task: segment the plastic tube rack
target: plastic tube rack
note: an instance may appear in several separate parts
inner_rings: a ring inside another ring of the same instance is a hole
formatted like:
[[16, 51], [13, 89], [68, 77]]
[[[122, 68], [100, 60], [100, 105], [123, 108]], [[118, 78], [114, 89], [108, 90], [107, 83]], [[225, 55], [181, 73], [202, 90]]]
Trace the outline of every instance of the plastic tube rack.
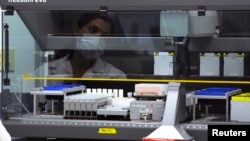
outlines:
[[80, 94], [67, 96], [64, 98], [64, 118], [71, 118], [78, 119], [87, 118], [89, 119], [96, 118], [97, 114], [96, 114], [97, 109], [101, 106], [103, 106], [107, 104], [108, 95], [104, 94], [103, 94], [84, 93]]

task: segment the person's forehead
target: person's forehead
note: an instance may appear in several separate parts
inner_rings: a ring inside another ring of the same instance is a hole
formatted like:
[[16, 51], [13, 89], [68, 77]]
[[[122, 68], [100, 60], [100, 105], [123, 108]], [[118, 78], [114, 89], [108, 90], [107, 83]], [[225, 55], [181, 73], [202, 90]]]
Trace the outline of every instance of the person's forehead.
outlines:
[[111, 29], [110, 24], [107, 22], [99, 18], [97, 19], [92, 20], [89, 22], [84, 26], [83, 25], [83, 29], [85, 27], [94, 26], [92, 25], [99, 27], [100, 30], [110, 31]]

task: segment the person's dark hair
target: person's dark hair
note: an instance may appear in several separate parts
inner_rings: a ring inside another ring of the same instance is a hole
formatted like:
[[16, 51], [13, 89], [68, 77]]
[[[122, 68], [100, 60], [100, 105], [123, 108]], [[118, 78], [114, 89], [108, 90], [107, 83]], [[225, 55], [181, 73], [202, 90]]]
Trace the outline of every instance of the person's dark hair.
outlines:
[[89, 22], [93, 20], [98, 18], [101, 19], [106, 22], [110, 24], [111, 29], [110, 33], [113, 34], [115, 32], [113, 26], [114, 28], [114, 24], [110, 17], [107, 16], [109, 15], [98, 13], [85, 13], [83, 14], [82, 14], [76, 24], [77, 27], [80, 28], [85, 25]]

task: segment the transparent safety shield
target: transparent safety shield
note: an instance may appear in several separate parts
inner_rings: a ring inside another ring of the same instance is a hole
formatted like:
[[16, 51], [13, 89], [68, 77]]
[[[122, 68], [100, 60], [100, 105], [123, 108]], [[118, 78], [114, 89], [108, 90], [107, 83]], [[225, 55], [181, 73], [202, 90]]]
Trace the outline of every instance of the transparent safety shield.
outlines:
[[[160, 12], [138, 13], [105, 13], [104, 15], [99, 13], [84, 13], [80, 11], [18, 11], [11, 15], [5, 15], [2, 22], [9, 27], [3, 30], [8, 31], [8, 35], [3, 33], [5, 39], [7, 39], [8, 43], [4, 40], [3, 55], [8, 47], [9, 60], [3, 59], [3, 78], [9, 80], [10, 84], [4, 84], [4, 90], [7, 96], [3, 97], [5, 101], [4, 106], [3, 114], [5, 118], [28, 118], [33, 117], [39, 113], [49, 115], [53, 112], [54, 115], [63, 115], [62, 109], [53, 108], [53, 110], [47, 111], [46, 106], [52, 106], [44, 104], [49, 100], [54, 99], [61, 101], [62, 94], [50, 94], [44, 95], [33, 92], [45, 89], [46, 86], [61, 84], [80, 84], [86, 87], [121, 88], [123, 84], [109, 84], [114, 81], [129, 83], [125, 81], [130, 78], [139, 78], [141, 79], [154, 77], [154, 58], [159, 56], [160, 51], [166, 52], [169, 60], [166, 66], [170, 68], [172, 67], [173, 58], [171, 46], [167, 47], [165, 41], [167, 37], [161, 37], [159, 28], [160, 22]], [[130, 86], [127, 91], [133, 91], [133, 87]], [[5, 61], [10, 61], [7, 65]], [[57, 103], [59, 108], [61, 103]], [[157, 67], [161, 67], [160, 63]], [[166, 73], [165, 75], [172, 75]]]
[[[250, 43], [246, 38], [226, 38], [232, 35], [234, 30], [228, 30], [230, 26], [228, 22], [230, 11], [223, 12], [219, 11], [206, 11], [207, 13], [201, 16], [195, 11], [173, 11], [151, 12], [91, 12], [87, 13], [82, 11], [17, 11], [12, 15], [3, 15], [4, 30], [3, 35], [3, 48], [2, 73], [3, 79], [2, 114], [6, 119], [13, 118], [23, 119], [28, 118], [39, 118], [40, 113], [44, 117], [53, 115], [55, 117], [64, 117], [66, 113], [64, 107], [64, 96], [80, 92], [87, 92], [88, 88], [97, 90], [101, 89], [108, 93], [108, 89], [112, 89], [117, 91], [121, 90], [124, 97], [135, 91], [135, 84], [140, 83], [152, 82], [159, 83], [169, 83], [165, 79], [171, 80], [174, 79], [179, 82], [187, 78], [196, 79], [200, 77], [211, 78], [218, 77], [222, 78], [227, 77], [234, 77], [241, 78], [249, 75], [248, 67], [244, 67], [245, 54], [249, 51], [248, 47]], [[237, 34], [245, 37], [247, 34], [241, 32], [240, 27], [234, 23]], [[63, 86], [70, 88], [65, 90], [59, 89]], [[232, 69], [232, 63], [238, 66]], [[71, 93], [72, 86], [77, 86]], [[246, 18], [242, 17], [239, 19], [243, 20]], [[56, 91], [51, 92], [52, 89]]]

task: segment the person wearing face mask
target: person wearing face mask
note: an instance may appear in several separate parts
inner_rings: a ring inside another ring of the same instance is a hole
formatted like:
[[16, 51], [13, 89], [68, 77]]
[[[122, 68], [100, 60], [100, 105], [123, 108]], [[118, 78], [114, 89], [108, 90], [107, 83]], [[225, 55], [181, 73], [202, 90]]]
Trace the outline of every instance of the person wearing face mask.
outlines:
[[[106, 37], [114, 33], [114, 27], [113, 22], [109, 17], [104, 15], [100, 15], [100, 13], [83, 13], [80, 17], [73, 28], [74, 44], [72, 44], [66, 49], [55, 50], [52, 60], [49, 59], [48, 66], [48, 74], [43, 74], [44, 70], [44, 66], [39, 66], [34, 73], [34, 75], [42, 75], [52, 77], [62, 77], [85, 78], [116, 78], [123, 79], [127, 78], [125, 73], [108, 62], [103, 60], [101, 56], [104, 52], [105, 46], [108, 40]], [[57, 108], [52, 108], [55, 109], [54, 114], [61, 114], [63, 111], [63, 103], [61, 97], [46, 96], [38, 101], [46, 101], [47, 105], [41, 106], [39, 110], [50, 113], [52, 110], [51, 100], [52, 98]], [[83, 81], [73, 80], [55, 80], [48, 80], [46, 85], [53, 85], [59, 83], [83, 83]], [[101, 37], [105, 36], [105, 39]]]
[[72, 77], [80, 78], [81, 77], [90, 77], [113, 78], [126, 78], [126, 74], [111, 64], [101, 59], [100, 57], [103, 53], [107, 39], [101, 38], [103, 36], [107, 36], [113, 33], [113, 27], [112, 22], [107, 16], [101, 15], [98, 13], [84, 13], [77, 22], [74, 28], [74, 34], [76, 37], [75, 47], [72, 47], [72, 50], [67, 50], [66, 54], [62, 57], [49, 63], [49, 75], [60, 74], [67, 74], [72, 75]]

